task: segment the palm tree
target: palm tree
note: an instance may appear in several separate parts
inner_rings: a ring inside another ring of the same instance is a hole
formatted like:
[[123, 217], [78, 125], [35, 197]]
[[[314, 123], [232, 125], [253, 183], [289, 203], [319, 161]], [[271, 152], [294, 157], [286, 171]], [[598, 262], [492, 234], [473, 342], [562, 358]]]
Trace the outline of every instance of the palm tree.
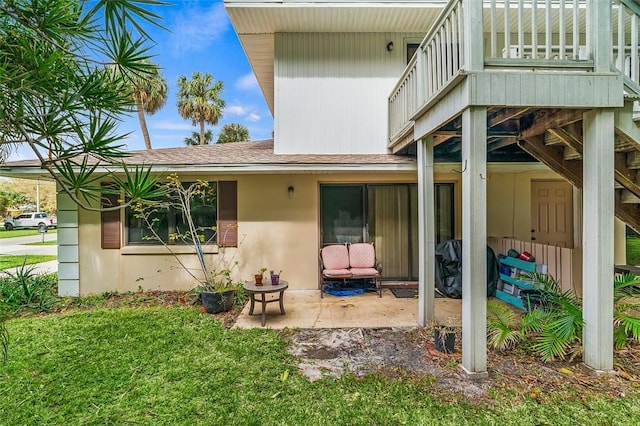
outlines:
[[[192, 132], [191, 136], [185, 137], [184, 142], [186, 146], [192, 146], [199, 145], [200, 143], [200, 134], [196, 131]], [[212, 142], [213, 138], [213, 134], [211, 130], [206, 130], [205, 135], [205, 144], [209, 144]]]
[[246, 141], [249, 140], [249, 133], [248, 129], [244, 126], [240, 124], [236, 123], [232, 123], [228, 124], [225, 124], [221, 129], [217, 143], [226, 143]]
[[205, 145], [205, 122], [214, 125], [216, 125], [222, 116], [222, 112], [225, 106], [225, 102], [220, 96], [223, 89], [223, 82], [219, 81], [215, 82], [213, 76], [209, 73], [200, 74], [199, 72], [194, 72], [190, 81], [184, 76], [180, 76], [178, 80], [178, 109], [179, 113], [183, 118], [192, 120], [194, 125], [200, 124], [200, 144]]
[[149, 68], [148, 72], [133, 74], [129, 80], [132, 90], [132, 95], [135, 102], [142, 133], [144, 138], [146, 149], [151, 149], [151, 143], [147, 126], [144, 114], [145, 112], [151, 115], [158, 111], [165, 105], [167, 98], [168, 86], [166, 81], [162, 75], [158, 65], [148, 62]]

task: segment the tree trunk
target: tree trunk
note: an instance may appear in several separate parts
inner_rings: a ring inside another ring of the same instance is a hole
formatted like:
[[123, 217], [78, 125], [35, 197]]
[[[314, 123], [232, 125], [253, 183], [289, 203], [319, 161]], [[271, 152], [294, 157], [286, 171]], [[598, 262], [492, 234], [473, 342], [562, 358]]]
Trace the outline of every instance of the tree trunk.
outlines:
[[152, 149], [149, 135], [144, 114], [144, 110], [142, 102], [137, 95], [135, 98], [138, 117], [139, 119], [140, 125], [144, 140], [146, 149], [150, 150]]
[[200, 122], [200, 145], [204, 145], [206, 144], [205, 137], [205, 132], [204, 119], [201, 119]]

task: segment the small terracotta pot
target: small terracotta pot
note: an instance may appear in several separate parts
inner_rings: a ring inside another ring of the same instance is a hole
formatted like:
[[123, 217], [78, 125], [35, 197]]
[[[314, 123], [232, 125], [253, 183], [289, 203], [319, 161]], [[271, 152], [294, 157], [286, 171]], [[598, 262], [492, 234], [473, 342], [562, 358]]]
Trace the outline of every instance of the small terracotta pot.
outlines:
[[255, 281], [255, 285], [257, 286], [261, 286], [263, 285], [262, 280], [263, 282], [263, 276], [261, 275], [255, 274], [254, 277]]

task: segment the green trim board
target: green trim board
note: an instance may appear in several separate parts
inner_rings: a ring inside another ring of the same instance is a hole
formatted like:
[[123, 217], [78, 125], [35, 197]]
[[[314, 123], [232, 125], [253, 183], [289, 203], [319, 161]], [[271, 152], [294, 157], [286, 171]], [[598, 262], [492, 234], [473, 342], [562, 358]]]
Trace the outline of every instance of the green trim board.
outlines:
[[500, 279], [504, 282], [508, 282], [509, 283], [517, 286], [524, 289], [534, 289], [533, 285], [526, 282], [513, 277], [511, 277], [501, 273], [500, 275]]
[[523, 301], [519, 296], [521, 290], [528, 290], [535, 289], [535, 286], [531, 283], [515, 277], [521, 272], [529, 272], [529, 273], [546, 271], [546, 265], [531, 262], [511, 257], [498, 258], [500, 265], [506, 265], [514, 269], [514, 276], [512, 276], [500, 273], [500, 278], [504, 285], [502, 290], [497, 289], [495, 294], [497, 298], [522, 310], [527, 310]]
[[536, 272], [537, 268], [536, 263], [523, 260], [511, 257], [506, 257], [498, 260], [499, 262], [506, 265], [517, 268], [524, 271], [529, 272]]
[[526, 310], [522, 301], [519, 297], [506, 293], [502, 290], [496, 289], [495, 296], [497, 298], [518, 308], [522, 310]]

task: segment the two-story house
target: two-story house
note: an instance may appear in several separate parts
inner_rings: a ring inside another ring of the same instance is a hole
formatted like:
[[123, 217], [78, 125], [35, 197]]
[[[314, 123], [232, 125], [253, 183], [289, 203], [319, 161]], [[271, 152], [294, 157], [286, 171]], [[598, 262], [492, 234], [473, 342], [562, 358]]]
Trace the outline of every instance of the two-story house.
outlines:
[[[240, 276], [248, 279], [259, 268], [282, 269], [292, 289], [316, 289], [319, 281], [318, 252], [325, 244], [373, 240], [384, 267], [384, 280], [420, 282], [419, 321], [422, 325], [433, 317], [434, 244], [453, 237], [463, 239], [463, 368], [471, 374], [486, 374], [486, 245], [522, 242], [535, 246], [546, 263], [553, 263], [564, 286], [576, 288], [584, 297], [586, 363], [599, 371], [612, 369], [612, 284], [614, 263], [624, 263], [624, 224], [640, 229], [640, 180], [637, 173], [640, 148], [634, 103], [640, 96], [639, 6], [631, 0], [476, 0], [372, 1], [225, 0], [226, 8], [274, 117], [274, 139], [267, 141], [137, 152], [126, 161], [132, 164], [153, 164], [157, 173], [178, 172], [185, 181], [198, 178], [217, 183], [218, 208], [212, 213], [217, 224], [238, 224], [226, 242], [237, 255]], [[82, 211], [61, 194], [59, 201], [60, 293], [85, 294], [108, 290], [159, 289], [187, 289], [194, 283], [174, 266], [166, 251], [144, 239], [144, 231], [130, 211], [110, 214]], [[4, 166], [2, 175], [37, 176], [41, 171], [25, 162]], [[219, 249], [205, 246], [205, 255], [215, 260]], [[185, 249], [185, 260], [194, 256]]]

